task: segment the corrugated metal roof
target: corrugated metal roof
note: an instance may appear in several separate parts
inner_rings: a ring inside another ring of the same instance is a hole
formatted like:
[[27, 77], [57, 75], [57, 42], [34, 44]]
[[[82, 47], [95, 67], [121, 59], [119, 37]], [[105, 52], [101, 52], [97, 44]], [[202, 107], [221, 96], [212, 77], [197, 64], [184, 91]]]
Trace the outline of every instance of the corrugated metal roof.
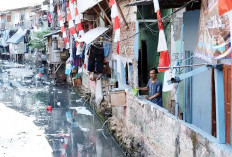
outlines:
[[103, 0], [78, 0], [77, 3], [77, 7], [79, 12], [82, 13], [83, 13], [87, 10], [93, 7], [97, 4], [101, 2]]
[[90, 44], [92, 42], [108, 30], [110, 28], [104, 27], [99, 27], [92, 29], [85, 33], [85, 35], [84, 33], [80, 39], [79, 37], [77, 41], [80, 42], [85, 42], [86, 44]]
[[17, 44], [21, 42], [24, 38], [25, 34], [26, 36], [27, 30], [19, 29], [8, 41], [7, 39], [7, 43], [12, 43]]
[[44, 35], [44, 39], [45, 38], [49, 36], [51, 36], [57, 34], [61, 32], [61, 30], [57, 30], [57, 31], [52, 32], [48, 34]]

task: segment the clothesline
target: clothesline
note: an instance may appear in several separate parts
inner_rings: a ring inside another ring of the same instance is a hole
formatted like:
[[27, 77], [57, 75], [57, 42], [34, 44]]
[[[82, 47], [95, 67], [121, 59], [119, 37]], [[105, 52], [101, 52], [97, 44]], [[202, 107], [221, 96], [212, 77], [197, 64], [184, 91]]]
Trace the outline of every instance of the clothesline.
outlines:
[[162, 67], [157, 67], [157, 69], [167, 69], [180, 68], [186, 68], [191, 67], [204, 66], [209, 66], [213, 64], [203, 63], [201, 64], [196, 64], [188, 65], [176, 66]]

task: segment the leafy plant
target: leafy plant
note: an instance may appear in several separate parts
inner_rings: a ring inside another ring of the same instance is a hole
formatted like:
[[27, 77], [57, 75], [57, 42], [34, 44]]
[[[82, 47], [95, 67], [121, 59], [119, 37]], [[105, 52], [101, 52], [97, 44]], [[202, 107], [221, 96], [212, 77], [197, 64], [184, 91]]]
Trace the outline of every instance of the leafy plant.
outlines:
[[33, 50], [37, 48], [37, 49], [41, 49], [43, 50], [45, 49], [45, 45], [46, 39], [45, 40], [44, 35], [48, 34], [52, 31], [48, 30], [43, 30], [45, 31], [36, 32], [31, 35], [31, 39], [29, 43], [28, 44], [31, 48]]

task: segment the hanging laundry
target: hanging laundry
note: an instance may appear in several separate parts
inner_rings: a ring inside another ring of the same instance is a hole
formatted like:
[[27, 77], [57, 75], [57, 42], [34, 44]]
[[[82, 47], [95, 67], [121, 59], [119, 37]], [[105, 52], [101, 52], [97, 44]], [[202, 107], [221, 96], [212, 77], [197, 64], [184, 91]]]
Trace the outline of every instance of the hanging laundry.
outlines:
[[66, 0], [62, 0], [62, 12], [66, 12]]
[[85, 58], [85, 51], [87, 46], [84, 42], [83, 47], [83, 49], [81, 57], [84, 61]]
[[58, 48], [60, 49], [64, 49], [65, 47], [64, 41], [60, 36], [58, 39]]
[[101, 79], [100, 79], [96, 81], [96, 87], [95, 98], [96, 106], [98, 107], [103, 99], [103, 96], [102, 83]]
[[104, 55], [106, 58], [109, 54], [111, 50], [111, 43], [109, 42], [104, 42]]
[[72, 70], [74, 67], [71, 63], [70, 58], [69, 58], [66, 63], [66, 67], [65, 72], [66, 75], [70, 75]]
[[78, 67], [82, 67], [82, 60], [81, 56], [77, 56], [74, 60], [73, 58], [73, 65]]
[[104, 51], [103, 44], [93, 44], [92, 46], [91, 44], [89, 59], [88, 65], [88, 69], [90, 72], [101, 73], [103, 72], [103, 68], [104, 56]]
[[[77, 58], [76, 49], [76, 44], [72, 44], [72, 51], [73, 59]], [[74, 43], [75, 43], [75, 41], [71, 41]]]
[[81, 55], [83, 51], [83, 43], [77, 43], [76, 46], [77, 46], [76, 51], [76, 55]]
[[48, 13], [48, 14], [47, 18], [49, 23], [52, 23], [52, 17], [51, 13]]

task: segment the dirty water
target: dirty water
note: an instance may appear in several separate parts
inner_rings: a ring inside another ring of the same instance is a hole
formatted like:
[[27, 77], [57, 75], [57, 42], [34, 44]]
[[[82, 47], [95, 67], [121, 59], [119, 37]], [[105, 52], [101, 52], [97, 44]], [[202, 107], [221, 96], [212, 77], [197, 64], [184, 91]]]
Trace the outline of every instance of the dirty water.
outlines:
[[[0, 102], [4, 103], [7, 106], [14, 109], [23, 114], [30, 117], [34, 117], [34, 123], [43, 130], [49, 143], [53, 150], [53, 156], [56, 157], [120, 157], [125, 155], [109, 133], [107, 129], [93, 111], [85, 104], [85, 100], [74, 92], [72, 88], [64, 85], [60, 86], [52, 86], [50, 81], [49, 81], [46, 76], [41, 77], [43, 81], [36, 76], [37, 70], [30, 66], [25, 66], [4, 61], [0, 61]], [[46, 112], [46, 107], [50, 104], [53, 108], [51, 113]], [[22, 74], [17, 73], [17, 68], [19, 68]]]

